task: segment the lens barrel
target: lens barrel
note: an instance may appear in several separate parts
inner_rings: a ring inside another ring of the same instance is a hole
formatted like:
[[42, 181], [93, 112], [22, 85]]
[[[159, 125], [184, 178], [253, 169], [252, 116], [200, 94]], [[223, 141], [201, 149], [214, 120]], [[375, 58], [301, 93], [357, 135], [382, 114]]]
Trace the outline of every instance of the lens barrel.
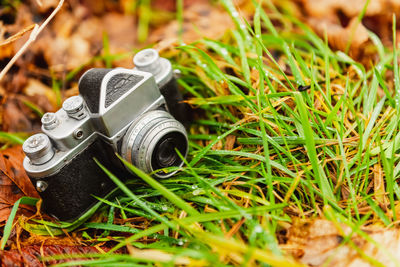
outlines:
[[[145, 172], [150, 173], [156, 170], [173, 166], [181, 167], [183, 162], [176, 152], [175, 148], [179, 151], [182, 156], [186, 157], [188, 149], [188, 142], [186, 130], [182, 124], [171, 116], [168, 112], [161, 110], [154, 110], [145, 113], [138, 118], [128, 129], [122, 141], [121, 152], [123, 158]], [[172, 176], [176, 172], [165, 172], [161, 170], [153, 175], [162, 178], [166, 178]]]

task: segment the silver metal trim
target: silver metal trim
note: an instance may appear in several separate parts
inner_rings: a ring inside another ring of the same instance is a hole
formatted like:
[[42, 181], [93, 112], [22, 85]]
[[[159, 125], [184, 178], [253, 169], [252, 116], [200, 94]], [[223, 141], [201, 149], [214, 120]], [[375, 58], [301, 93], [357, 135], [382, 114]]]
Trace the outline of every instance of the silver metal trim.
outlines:
[[48, 185], [46, 182], [39, 180], [40, 181], [36, 181], [36, 190], [39, 192], [43, 192], [47, 189]]
[[[57, 127], [51, 129], [47, 129], [42, 125], [42, 130], [52, 141], [57, 150], [63, 151], [67, 151], [74, 148], [92, 133], [96, 131], [93, 122], [89, 116], [84, 117], [80, 120], [75, 119], [68, 115], [64, 109], [60, 109], [55, 113], [58, 122]], [[76, 129], [81, 129], [84, 134], [81, 139], [77, 139], [73, 136]]]
[[22, 147], [24, 152], [32, 165], [41, 165], [51, 160], [55, 153], [53, 149], [52, 145], [48, 136], [42, 133], [38, 133], [28, 138], [24, 143]]
[[[160, 98], [161, 94], [156, 84], [153, 76], [149, 73], [128, 69], [118, 68], [107, 73], [103, 78], [101, 88], [99, 112], [98, 114], [91, 114], [92, 118], [97, 119], [97, 127], [100, 132], [109, 138], [122, 130], [126, 125], [131, 123], [134, 119], [154, 104], [155, 100]], [[105, 107], [106, 94], [107, 84], [112, 77], [119, 73], [124, 73], [143, 76], [144, 78], [139, 82], [130, 90], [125, 93], [117, 100], [108, 107]]]
[[62, 151], [58, 150], [54, 155], [51, 160], [43, 164], [39, 165], [32, 165], [28, 157], [25, 157], [23, 161], [23, 165], [26, 172], [31, 178], [40, 178], [52, 175], [56, 173], [62, 169], [66, 165], [76, 156], [93, 142], [97, 135], [95, 131], [94, 133], [87, 138], [81, 141], [82, 142], [72, 149], [66, 151]]
[[159, 57], [158, 51], [154, 49], [149, 48], [140, 51], [133, 57], [133, 62], [135, 66], [134, 70], [137, 70], [151, 73], [155, 78], [157, 84], [160, 88], [167, 83], [171, 79], [173, 75], [173, 71], [172, 66], [169, 60], [165, 59], [166, 58]]
[[84, 102], [83, 98], [79, 95], [75, 95], [77, 96], [68, 97], [70, 98], [66, 99], [62, 105], [63, 110], [67, 113], [69, 117], [79, 120], [85, 118], [87, 114], [86, 109], [84, 109]]
[[49, 130], [53, 129], [58, 126], [58, 122], [56, 114], [52, 112], [47, 112], [42, 116], [41, 121], [42, 124], [45, 129]]
[[[119, 68], [112, 70], [105, 75], [101, 85], [99, 113], [91, 114], [81, 96], [75, 96], [66, 100], [62, 109], [50, 114], [50, 118], [43, 119], [42, 130], [42, 135], [49, 140], [50, 150], [46, 145], [46, 154], [42, 151], [37, 156], [30, 154], [29, 149], [25, 151], [27, 156], [24, 158], [23, 165], [27, 173], [30, 177], [38, 179], [55, 174], [59, 171], [98, 138], [101, 138], [113, 147], [116, 152], [118, 151], [118, 141], [133, 133], [127, 131], [149, 114], [160, 114], [159, 120], [164, 122], [164, 126], [159, 129], [161, 133], [153, 133], [145, 138], [150, 143], [167, 129], [175, 129], [182, 132], [186, 137], [186, 132], [183, 126], [173, 118], [168, 112], [155, 110], [165, 106], [165, 100], [158, 88], [162, 82], [168, 82], [172, 73], [172, 67], [169, 61], [158, 57], [158, 63], [162, 71], [155, 74], [136, 70]], [[122, 95], [106, 109], [105, 103], [107, 84], [114, 74], [124, 73], [139, 75], [144, 78]], [[145, 166], [142, 163], [144, 169], [149, 171], [149, 165]], [[153, 152], [146, 149], [144, 154]], [[82, 132], [82, 136], [77, 135], [77, 131]], [[36, 157], [39, 161], [31, 160]]]

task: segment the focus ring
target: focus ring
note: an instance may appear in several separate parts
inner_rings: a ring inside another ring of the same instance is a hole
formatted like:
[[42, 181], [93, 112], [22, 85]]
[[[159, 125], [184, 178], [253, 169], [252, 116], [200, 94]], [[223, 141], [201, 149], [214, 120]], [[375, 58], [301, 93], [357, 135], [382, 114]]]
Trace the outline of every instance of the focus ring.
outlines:
[[[155, 149], [155, 147], [159, 140], [165, 135], [172, 132], [178, 132], [186, 136], [186, 132], [182, 124], [174, 119], [168, 119], [158, 124], [154, 125], [152, 130], [146, 135], [143, 141], [139, 147], [138, 164], [150, 172], [154, 171], [151, 161], [152, 154]], [[187, 150], [183, 154], [184, 158], [186, 156]], [[184, 164], [182, 163], [179, 167]], [[160, 174], [157, 175], [160, 176]]]
[[161, 110], [155, 110], [143, 114], [133, 122], [131, 126], [128, 129], [123, 139], [121, 150], [121, 156], [129, 162], [135, 165], [132, 154], [136, 152], [132, 150], [134, 146], [137, 147], [134, 143], [141, 139], [140, 136], [144, 134], [140, 132], [147, 126], [149, 126], [151, 121], [157, 118], [164, 117], [168, 118], [172, 116], [166, 112]]

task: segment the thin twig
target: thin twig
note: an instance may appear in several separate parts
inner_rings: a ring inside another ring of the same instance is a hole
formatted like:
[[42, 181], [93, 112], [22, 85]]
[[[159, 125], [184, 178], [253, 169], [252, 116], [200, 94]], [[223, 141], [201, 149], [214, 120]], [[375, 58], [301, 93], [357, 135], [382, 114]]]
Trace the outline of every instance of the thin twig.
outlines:
[[40, 26], [36, 24], [35, 24], [34, 28], [31, 33], [28, 40], [27, 41], [19, 50], [14, 56], [0, 73], [0, 82], [4, 77], [5, 75], [13, 65], [29, 46], [29, 45], [35, 41], [37, 37], [44, 28], [58, 12], [61, 8], [64, 2], [64, 0], [60, 0], [58, 5], [57, 6], [50, 15]]
[[7, 45], [17, 40], [23, 36], [26, 33], [33, 30], [36, 24], [32, 24], [13, 35], [2, 42], [0, 43], [0, 47], [3, 46]]

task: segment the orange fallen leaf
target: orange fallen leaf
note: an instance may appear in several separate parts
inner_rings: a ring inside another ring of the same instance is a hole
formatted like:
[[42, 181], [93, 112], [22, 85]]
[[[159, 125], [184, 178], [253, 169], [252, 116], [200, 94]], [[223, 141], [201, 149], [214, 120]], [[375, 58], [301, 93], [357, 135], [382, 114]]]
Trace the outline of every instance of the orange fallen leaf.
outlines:
[[100, 248], [88, 246], [68, 246], [56, 245], [44, 246], [36, 245], [22, 248], [21, 251], [16, 249], [8, 251], [0, 251], [0, 262], [2, 262], [2, 266], [21, 266], [42, 267], [42, 266], [58, 264], [64, 262], [71, 261], [71, 259], [52, 260], [46, 261], [46, 265], [42, 262], [41, 257], [48, 257], [58, 255], [74, 255], [95, 253], [102, 252], [109, 250], [108, 248]]
[[[369, 40], [367, 29], [378, 35], [384, 44], [391, 45], [392, 36], [392, 19], [395, 14], [397, 18], [397, 23], [399, 23], [400, 11], [400, 1], [396, 0], [371, 0], [367, 6], [361, 22], [358, 21], [358, 17], [362, 12], [367, 1], [361, 0], [355, 0], [351, 1], [345, 0], [300, 0], [296, 2], [299, 8], [298, 13], [323, 39], [327, 35], [330, 46], [336, 49], [345, 51], [349, 46], [350, 55], [354, 58], [363, 59], [368, 56], [363, 53], [368, 51], [367, 47], [363, 45]], [[368, 58], [367, 62], [371, 61]]]
[[[288, 239], [285, 245], [281, 245], [283, 249], [291, 253], [303, 263], [313, 266], [344, 267], [375, 266], [368, 258], [381, 263], [384, 266], [397, 266], [400, 261], [400, 255], [398, 252], [400, 249], [400, 233], [399, 229], [389, 229], [379, 226], [371, 226], [360, 229], [370, 237], [375, 242], [369, 242], [357, 234], [353, 233], [350, 227], [343, 224], [337, 225], [330, 221], [321, 219], [317, 219], [313, 221], [296, 221], [292, 226], [288, 232]], [[352, 233], [350, 239], [352, 244], [342, 242]]]
[[4, 222], [8, 217], [14, 203], [16, 201], [23, 196], [39, 197], [39, 196], [25, 172], [23, 168], [22, 163], [24, 156], [21, 146], [16, 146], [7, 149], [0, 152], [0, 223]]

